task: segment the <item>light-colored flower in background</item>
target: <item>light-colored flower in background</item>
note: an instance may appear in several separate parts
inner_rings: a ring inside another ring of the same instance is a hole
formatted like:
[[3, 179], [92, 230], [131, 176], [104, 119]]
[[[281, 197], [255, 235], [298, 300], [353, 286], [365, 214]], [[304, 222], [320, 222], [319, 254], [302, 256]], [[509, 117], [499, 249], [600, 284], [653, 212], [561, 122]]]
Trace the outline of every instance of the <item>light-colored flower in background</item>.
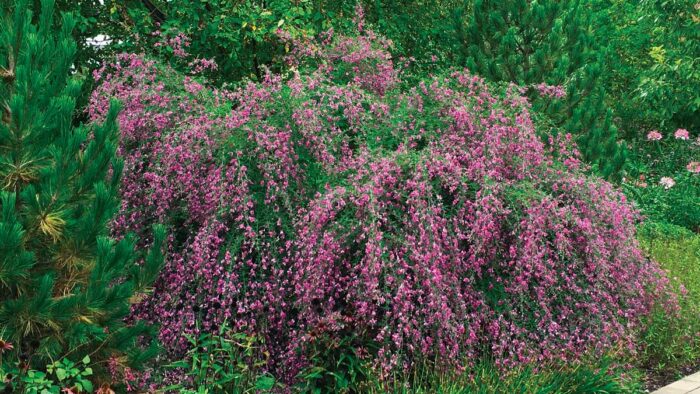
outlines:
[[697, 174], [700, 173], [700, 162], [694, 161], [689, 163], [688, 163], [687, 167], [686, 167], [689, 172]]
[[662, 177], [659, 182], [665, 189], [669, 189], [675, 185], [675, 181], [672, 178], [668, 177]]
[[674, 134], [675, 139], [688, 140], [690, 139], [688, 130], [680, 128], [679, 129], [678, 128]]
[[657, 141], [662, 139], [662, 134], [656, 130], [651, 130], [647, 135], [647, 139], [651, 141]]

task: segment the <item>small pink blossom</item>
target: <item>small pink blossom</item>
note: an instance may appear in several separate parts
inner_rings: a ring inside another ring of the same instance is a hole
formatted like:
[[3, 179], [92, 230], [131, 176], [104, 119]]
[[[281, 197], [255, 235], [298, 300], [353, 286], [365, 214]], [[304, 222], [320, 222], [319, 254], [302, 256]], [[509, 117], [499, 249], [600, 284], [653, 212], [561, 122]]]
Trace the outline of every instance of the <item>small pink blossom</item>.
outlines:
[[657, 141], [662, 139], [662, 134], [656, 130], [651, 130], [647, 135], [647, 139], [650, 141]]
[[639, 180], [636, 184], [637, 186], [642, 188], [646, 188], [648, 185], [646, 182], [646, 178], [644, 174], [642, 174], [639, 176]]
[[693, 161], [693, 162], [688, 163], [687, 167], [686, 167], [689, 172], [694, 173], [700, 173], [700, 162]]
[[566, 93], [564, 89], [561, 85], [548, 85], [545, 83], [541, 83], [535, 86], [541, 96], [545, 96], [558, 99], [565, 97]]
[[690, 139], [688, 130], [680, 128], [679, 129], [678, 128], [674, 134], [675, 139], [688, 140]]
[[7, 341], [0, 339], [0, 354], [4, 353], [3, 352], [12, 350], [14, 348], [13, 344]]
[[662, 177], [659, 182], [664, 188], [668, 190], [669, 189], [675, 185], [675, 181], [672, 178], [668, 177]]

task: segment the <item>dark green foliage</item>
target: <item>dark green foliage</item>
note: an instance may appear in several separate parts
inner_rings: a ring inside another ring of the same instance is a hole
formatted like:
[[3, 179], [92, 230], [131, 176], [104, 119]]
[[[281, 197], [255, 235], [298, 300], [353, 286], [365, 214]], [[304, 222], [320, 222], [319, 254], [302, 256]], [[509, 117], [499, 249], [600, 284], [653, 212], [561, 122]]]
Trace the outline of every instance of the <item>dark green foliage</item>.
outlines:
[[601, 5], [605, 10], [605, 16], [597, 19], [596, 33], [611, 44], [608, 57], [611, 67], [606, 76], [611, 105], [620, 121], [625, 139], [631, 140], [643, 137], [650, 129], [671, 130], [683, 128], [693, 131], [700, 127], [700, 42], [700, 8], [695, 0], [682, 0], [660, 1], [654, 0], [610, 1], [600, 0]]
[[[154, 52], [154, 44], [163, 38], [152, 34], [157, 31], [167, 38], [183, 32], [191, 41], [187, 51], [196, 58], [215, 59], [220, 68], [209, 76], [215, 83], [235, 82], [245, 78], [260, 79], [267, 67], [277, 71], [284, 67], [283, 58], [290, 46], [278, 36], [278, 31], [295, 39], [310, 39], [331, 28], [342, 33], [356, 31], [352, 21], [357, 3], [363, 5], [367, 22], [377, 31], [393, 41], [399, 57], [415, 57], [414, 64], [421, 73], [455, 61], [454, 50], [458, 45], [449, 20], [455, 10], [464, 8], [465, 2], [454, 0], [427, 1], [419, 0], [388, 1], [384, 0], [337, 0], [275, 0], [271, 1], [207, 0], [137, 0], [115, 1], [107, 2], [91, 21], [91, 27], [101, 26], [115, 40], [104, 53], [109, 53], [117, 49], [133, 52]], [[101, 6], [88, 6], [86, 1], [77, 2], [90, 14]], [[160, 57], [173, 60], [172, 51], [158, 49]], [[436, 54], [435, 62], [430, 58]]]
[[[456, 15], [464, 15], [465, 8], [469, 8], [472, 1], [446, 0], [427, 1], [423, 0], [368, 0], [361, 2], [365, 8], [367, 21], [372, 23], [377, 31], [394, 41], [397, 57], [413, 58], [414, 71], [419, 74], [430, 72], [456, 64], [459, 59], [460, 40], [453, 30], [452, 18]], [[346, 0], [346, 3], [354, 4], [353, 0]]]
[[34, 17], [27, 0], [13, 2], [13, 10], [4, 9], [0, 26], [0, 108], [2, 115], [0, 126], [0, 185], [2, 189], [0, 227], [0, 338], [14, 344], [14, 352], [3, 355], [3, 363], [20, 359], [35, 368], [41, 368], [49, 360], [68, 353], [75, 359], [91, 353], [97, 361], [114, 355], [137, 363], [149, 357], [155, 349], [135, 347], [138, 337], [152, 333], [144, 324], [125, 325], [124, 319], [129, 313], [132, 299], [144, 291], [157, 273], [163, 258], [160, 247], [165, 235], [163, 227], [154, 230], [152, 251], [142, 258], [133, 252], [133, 239], [117, 241], [108, 238], [108, 224], [119, 207], [117, 195], [122, 165], [116, 158], [118, 105], [113, 105], [105, 123], [94, 127], [71, 126], [82, 84], [70, 75], [77, 47], [71, 35], [76, 22], [71, 15], [63, 15], [59, 26], [55, 23], [53, 0], [42, 0], [40, 15]]
[[[604, 55], [606, 50], [594, 37], [591, 30], [592, 19], [597, 16], [587, 2], [550, 0], [536, 2], [524, 1], [510, 1], [476, 0], [464, 28], [461, 19], [455, 19], [457, 36], [464, 35], [462, 46], [463, 62], [470, 70], [493, 81], [507, 81], [531, 88], [530, 94], [535, 110], [546, 113], [553, 120], [555, 128], [563, 132], [569, 132], [577, 136], [580, 149], [585, 159], [596, 166], [598, 172], [607, 177], [617, 175], [624, 165], [626, 154], [625, 147], [618, 144], [616, 127], [612, 123], [611, 111], [605, 105], [605, 92], [601, 77], [606, 70]], [[560, 104], [540, 99], [534, 86], [541, 83], [565, 87], [567, 96]]]
[[[121, 47], [133, 52], [137, 48], [151, 52], [156, 47], [155, 43], [162, 42], [179, 34], [183, 34], [191, 41], [185, 50], [197, 58], [216, 60], [218, 70], [208, 76], [216, 82], [230, 82], [246, 78], [261, 79], [266, 67], [274, 67], [281, 64], [280, 58], [285, 54], [285, 42], [278, 37], [278, 29], [293, 37], [313, 36], [322, 19], [315, 14], [312, 2], [304, 0], [290, 1], [285, 0], [259, 1], [220, 0], [216, 1], [191, 0], [159, 1], [130, 0], [113, 4], [115, 22], [127, 28], [120, 32]], [[173, 65], [177, 65], [177, 60], [172, 51], [165, 46], [158, 50], [160, 57], [171, 60]]]

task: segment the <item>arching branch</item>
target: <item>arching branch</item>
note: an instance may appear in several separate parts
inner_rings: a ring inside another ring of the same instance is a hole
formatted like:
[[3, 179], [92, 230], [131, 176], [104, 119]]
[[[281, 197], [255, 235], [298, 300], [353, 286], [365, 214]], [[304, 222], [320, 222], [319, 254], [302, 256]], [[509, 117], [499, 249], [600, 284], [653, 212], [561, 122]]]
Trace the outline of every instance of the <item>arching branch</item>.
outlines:
[[157, 22], [161, 24], [165, 22], [166, 18], [166, 14], [162, 11], [150, 0], [141, 0], [142, 4], [147, 8], [150, 14], [154, 19]]

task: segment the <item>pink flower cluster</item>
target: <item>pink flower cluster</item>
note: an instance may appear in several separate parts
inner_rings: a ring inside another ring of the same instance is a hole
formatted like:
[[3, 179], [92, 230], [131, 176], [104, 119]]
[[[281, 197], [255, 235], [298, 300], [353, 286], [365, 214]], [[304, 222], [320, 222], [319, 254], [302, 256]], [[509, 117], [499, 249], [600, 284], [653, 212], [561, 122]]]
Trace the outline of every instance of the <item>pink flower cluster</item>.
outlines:
[[685, 140], [689, 140], [689, 134], [688, 130], [680, 128], [675, 131], [674, 136], [676, 139]]
[[390, 51], [393, 46], [392, 41], [378, 35], [373, 31], [365, 27], [364, 20], [364, 11], [358, 2], [354, 21], [357, 28], [357, 34], [353, 36], [335, 35], [332, 29], [321, 34], [322, 40], [320, 44], [314, 41], [295, 41], [282, 32], [278, 34], [281, 40], [286, 41], [292, 49], [287, 59], [288, 63], [297, 65], [310, 62], [319, 65], [317, 71], [332, 75], [335, 80], [342, 83], [349, 82], [365, 90], [382, 96], [399, 82], [399, 73]]
[[561, 86], [556, 86], [548, 85], [545, 83], [541, 83], [535, 86], [535, 87], [541, 96], [559, 99], [565, 97], [566, 93], [565, 89]]
[[[674, 133], [674, 138], [680, 140], [686, 141], [690, 139], [689, 131], [685, 129], [679, 128]], [[657, 141], [663, 138], [662, 134], [656, 130], [651, 130], [647, 135], [647, 140], [652, 141]]]
[[[687, 130], [682, 128], [678, 128], [674, 133], [674, 137], [676, 140], [687, 141], [691, 140], [690, 132]], [[676, 182], [673, 178], [669, 177], [662, 177], [658, 183], [667, 190], [675, 186]], [[691, 173], [696, 174], [700, 173], [700, 164], [696, 161], [690, 161], [686, 166], [687, 171]], [[663, 135], [656, 130], [651, 130], [646, 136], [648, 141], [658, 141], [662, 139]], [[692, 149], [692, 146], [689, 147]]]
[[218, 65], [214, 59], [206, 59], [198, 58], [187, 64], [194, 74], [198, 74], [208, 70], [209, 71], [214, 71], [218, 69]]
[[169, 48], [173, 51], [173, 55], [178, 58], [185, 58], [189, 56], [187, 49], [191, 43], [189, 38], [183, 33], [178, 33], [172, 36], [161, 35], [161, 31], [157, 30], [151, 35], [159, 37], [163, 40], [154, 44], [155, 47], [164, 47]]
[[263, 82], [228, 91], [207, 88], [205, 81], [173, 75], [172, 70], [136, 55], [120, 55], [115, 63], [95, 73], [100, 84], [93, 95], [89, 115], [97, 121], [105, 115], [111, 98], [122, 100], [120, 152], [125, 161], [122, 210], [113, 227], [117, 236], [136, 231], [147, 244], [151, 223], [164, 222], [170, 229], [167, 263], [150, 296], [134, 308], [133, 315], [160, 324], [160, 338], [171, 355], [183, 355], [189, 345], [184, 335], [218, 331], [222, 325], [266, 339], [269, 369], [288, 382], [309, 362], [308, 355], [321, 338], [355, 332], [383, 370], [408, 367], [420, 358], [439, 359], [452, 366], [465, 367], [477, 357], [489, 356], [503, 366], [538, 360], [575, 358], [629, 340], [629, 335], [666, 285], [662, 272], [639, 251], [633, 235], [639, 215], [609, 183], [585, 176], [569, 137], [541, 143], [519, 89], [496, 89], [464, 71], [429, 80], [405, 91], [396, 88], [399, 76], [374, 35], [355, 40], [327, 37], [327, 48], [312, 49], [329, 61], [287, 80], [269, 73]]
[[660, 185], [664, 187], [664, 189], [669, 189], [676, 185], [674, 184], [676, 183], [674, 179], [669, 177], [662, 177], [659, 182]]
[[689, 163], [688, 163], [687, 167], [686, 167], [689, 172], [697, 174], [700, 174], [700, 162], [694, 161]]
[[647, 140], [652, 141], [658, 141], [662, 139], [663, 137], [661, 133], [656, 130], [651, 130], [647, 135]]

